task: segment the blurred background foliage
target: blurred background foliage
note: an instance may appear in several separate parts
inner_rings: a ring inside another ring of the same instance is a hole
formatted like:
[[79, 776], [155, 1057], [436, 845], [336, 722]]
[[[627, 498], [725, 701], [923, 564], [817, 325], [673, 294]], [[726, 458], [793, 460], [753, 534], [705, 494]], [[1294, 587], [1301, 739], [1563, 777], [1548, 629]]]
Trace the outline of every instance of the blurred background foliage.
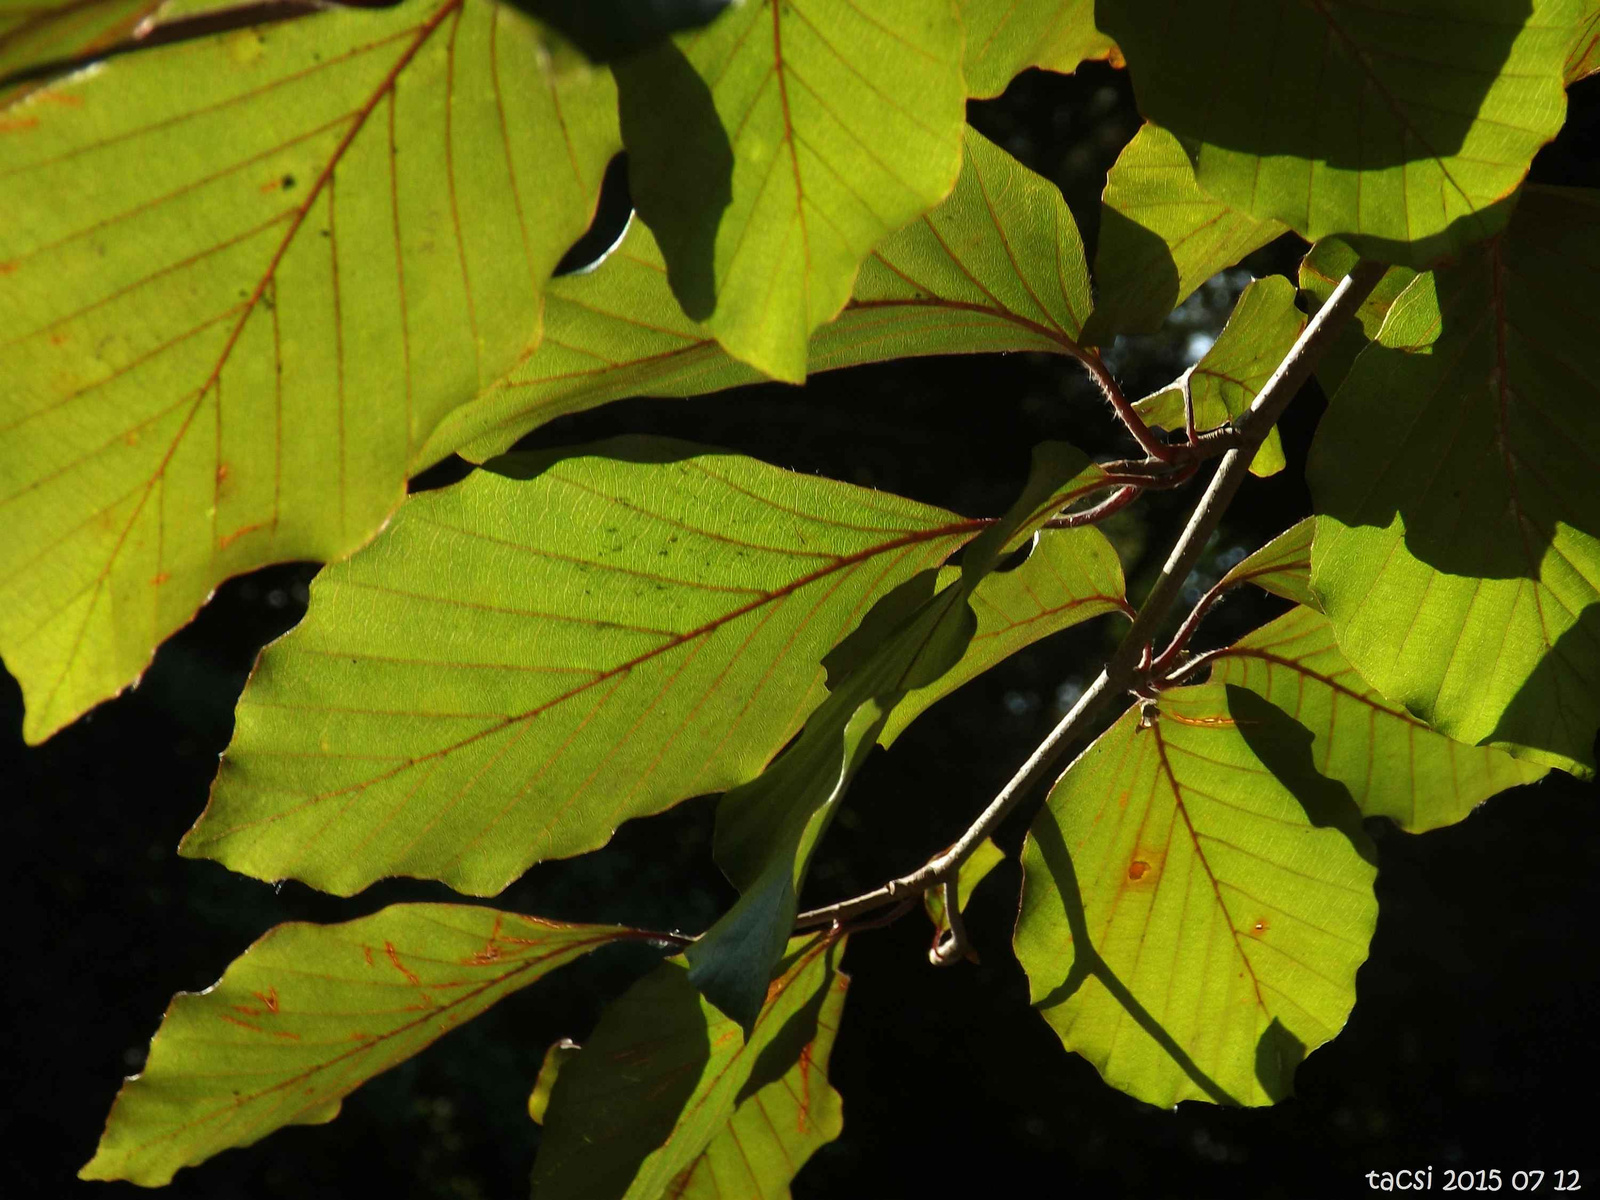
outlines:
[[[937, 972], [924, 961], [930, 929], [918, 914], [855, 940], [845, 963], [854, 978], [832, 1073], [845, 1101], [846, 1131], [798, 1176], [796, 1197], [944, 1196], [966, 1166], [1087, 1196], [1352, 1196], [1367, 1171], [1417, 1166], [1570, 1169], [1594, 1166], [1591, 1112], [1569, 1091], [1600, 1069], [1593, 1000], [1600, 987], [1592, 924], [1600, 913], [1600, 790], [1561, 776], [1499, 796], [1462, 824], [1417, 839], [1377, 822], [1381, 920], [1348, 1029], [1299, 1069], [1297, 1097], [1266, 1112], [1188, 1105], [1166, 1114], [1109, 1089], [1027, 1009], [1025, 981], [1008, 947], [1020, 870], [1008, 861], [978, 890], [969, 921], [983, 962]], [[131, 1194], [130, 1186], [76, 1183], [121, 1076], [136, 1070], [171, 993], [207, 987], [250, 941], [283, 919], [344, 920], [401, 900], [454, 898], [440, 886], [393, 880], [342, 902], [292, 883], [277, 889], [174, 855], [177, 839], [198, 814], [254, 652], [302, 615], [314, 566], [290, 564], [231, 581], [160, 654], [140, 685], [33, 751], [22, 747], [20, 693], [3, 679], [3, 834], [14, 864], [4, 877], [11, 943], [9, 1097], [0, 1114], [9, 1195]], [[1002, 512], [1022, 483], [1033, 443], [1061, 437], [1102, 458], [1132, 451], [1080, 370], [1062, 358], [1022, 355], [918, 360], [819, 376], [802, 391], [770, 384], [688, 401], [632, 401], [562, 420], [535, 432], [527, 445], [569, 446], [624, 431], [672, 434], [982, 516]], [[649, 952], [619, 948], [568, 968], [355, 1093], [332, 1126], [290, 1129], [177, 1177], [173, 1197], [512, 1197], [524, 1195], [539, 1136], [524, 1107], [547, 1044], [565, 1035], [582, 1040], [605, 1003], [646, 967]], [[821, 903], [879, 883], [949, 843], [1075, 698], [1113, 643], [1104, 618], [1023, 652], [932, 711], [864, 770], [813, 872], [809, 900]], [[574, 861], [541, 864], [495, 902], [506, 908], [560, 918], [701, 931], [734, 896], [709, 861], [712, 804], [703, 799], [622, 829], [607, 849]], [[1024, 73], [1000, 99], [971, 104], [972, 124], [1061, 187], [1093, 250], [1104, 173], [1140, 124], [1128, 78], [1093, 63], [1071, 77]], [[1165, 386], [1208, 347], [1250, 276], [1293, 272], [1305, 245], [1289, 235], [1203, 287], [1156, 336], [1118, 340], [1107, 356], [1131, 397]], [[1324, 400], [1312, 384], [1283, 426], [1291, 470], [1246, 484], [1191, 586], [1195, 595], [1235, 561], [1310, 510], [1300, 468]], [[1124, 558], [1135, 600], [1148, 585], [1195, 493], [1152, 496], [1105, 527]], [[1600, 187], [1600, 78], [1574, 87], [1567, 130], [1535, 161], [1534, 179]], [[1209, 620], [1199, 648], [1225, 642], [1278, 613], [1282, 603], [1244, 588]], [[619, 163], [593, 232], [568, 259], [580, 266], [613, 240], [629, 208]], [[447, 462], [415, 484], [438, 487], [466, 469]], [[998, 840], [1014, 853], [1026, 823], [1014, 818]]]

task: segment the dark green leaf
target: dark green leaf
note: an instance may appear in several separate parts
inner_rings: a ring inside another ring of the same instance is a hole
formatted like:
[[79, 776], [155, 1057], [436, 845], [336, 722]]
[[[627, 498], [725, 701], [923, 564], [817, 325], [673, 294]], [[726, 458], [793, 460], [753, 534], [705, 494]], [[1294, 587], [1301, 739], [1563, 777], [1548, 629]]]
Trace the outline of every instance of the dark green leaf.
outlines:
[[[1393, 266], [1386, 271], [1374, 289], [1358, 308], [1353, 320], [1341, 329], [1332, 345], [1325, 348], [1316, 368], [1317, 377], [1325, 394], [1331, 398], [1346, 375], [1356, 356], [1376, 337], [1392, 304], [1416, 276], [1416, 272], [1404, 266]], [[1302, 261], [1299, 271], [1300, 288], [1309, 301], [1309, 310], [1314, 313], [1328, 298], [1334, 289], [1359, 261], [1359, 256], [1339, 238], [1325, 238], [1314, 245]]]
[[1592, 289], [1572, 283], [1600, 274], [1600, 194], [1586, 191], [1530, 188], [1506, 234], [1413, 283], [1393, 305], [1378, 340], [1357, 359], [1322, 423], [1307, 471], [1319, 515], [1313, 555], [1313, 585], [1346, 657], [1383, 695], [1457, 741], [1497, 745], [1522, 758], [1590, 776], [1600, 707], [1600, 470], [1600, 351]]
[[1122, 47], [1137, 83], [1141, 110], [1190, 144], [1199, 185], [1218, 201], [1262, 220], [1279, 220], [1310, 240], [1339, 234], [1366, 256], [1422, 267], [1496, 232], [1510, 215], [1507, 199], [1523, 179], [1533, 155], [1561, 129], [1565, 108], [1562, 73], [1579, 13], [1579, 0], [1374, 0], [1362, 4], [1321, 0], [1239, 0], [1224, 11], [1188, 0], [1100, 0], [1096, 18]]

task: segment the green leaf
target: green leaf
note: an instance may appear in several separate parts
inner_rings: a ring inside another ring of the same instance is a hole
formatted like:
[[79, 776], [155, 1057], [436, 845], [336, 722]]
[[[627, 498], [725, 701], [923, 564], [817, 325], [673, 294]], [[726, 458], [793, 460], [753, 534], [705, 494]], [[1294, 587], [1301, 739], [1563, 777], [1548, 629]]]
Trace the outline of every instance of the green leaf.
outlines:
[[969, 97], [988, 98], [1000, 95], [1015, 76], [1031, 66], [1062, 73], [1072, 73], [1081, 62], [1108, 59], [1120, 66], [1120, 55], [1111, 39], [1095, 28], [1093, 0], [957, 0], [965, 32], [964, 74]]
[[1009, 551], [1030, 537], [1040, 524], [1090, 491], [1104, 490], [1104, 474], [1079, 451], [1062, 443], [1047, 443], [1035, 449], [1033, 470], [1018, 502], [966, 548], [959, 578], [938, 590], [936, 572], [927, 570], [884, 598], [853, 635], [828, 655], [830, 696], [811, 716], [797, 742], [763, 774], [728, 792], [719, 804], [714, 849], [717, 861], [742, 895], [735, 905], [684, 953], [691, 964], [690, 979], [712, 1003], [748, 1030], [759, 1011], [764, 990], [796, 919], [799, 895], [811, 857], [854, 776], [881, 735], [893, 710], [909, 691], [932, 684], [960, 662], [978, 625], [970, 601], [977, 587]]
[[1576, 25], [1564, 69], [1564, 81], [1570, 85], [1600, 70], [1600, 4], [1593, 0], [1586, 0], [1583, 15]]
[[962, 32], [953, 4], [910, 0], [880, 0], [867, 7], [848, 0], [751, 0], [728, 10], [708, 28], [617, 64], [621, 116], [634, 204], [661, 244], [674, 292], [690, 317], [703, 322], [733, 356], [776, 378], [797, 382], [805, 378], [809, 335], [844, 308], [862, 262], [877, 243], [947, 197], [960, 170], [965, 91], [961, 75]]
[[1268, 592], [1313, 609], [1319, 607], [1310, 586], [1310, 560], [1314, 523], [1314, 519], [1308, 518], [1299, 522], [1238, 563], [1224, 575], [1218, 586], [1225, 588], [1249, 581]]
[[[1186, 386], [1192, 399], [1197, 430], [1221, 427], [1245, 413], [1302, 333], [1308, 319], [1295, 307], [1295, 287], [1281, 275], [1252, 281], [1242, 293], [1220, 336], [1204, 355], [1175, 385], [1135, 403], [1135, 408], [1150, 424], [1173, 431], [1185, 429], [1184, 392]], [[1286, 465], [1277, 429], [1271, 430], [1252, 461], [1250, 471], [1260, 477], [1275, 474]]]
[[601, 945], [649, 935], [617, 927], [561, 924], [478, 907], [441, 904], [401, 904], [341, 925], [283, 924], [268, 932], [229, 966], [219, 983], [198, 994], [180, 993], [168, 1008], [142, 1073], [124, 1082], [95, 1156], [80, 1172], [80, 1179], [125, 1180], [144, 1186], [163, 1186], [178, 1171], [232, 1147], [249, 1145], [282, 1126], [330, 1122], [344, 1097], [368, 1079], [405, 1060], [508, 995]]
[[536, 335], [544, 279], [590, 218], [604, 165], [617, 143], [610, 76], [581, 67], [558, 70], [534, 25], [487, 0], [410, 0], [383, 12], [344, 10], [126, 55], [39, 92], [27, 104], [39, 123], [9, 140], [0, 179], [0, 330], [8, 385], [0, 397], [0, 515], [13, 532], [0, 547], [0, 651], [27, 698], [26, 737], [37, 742], [139, 677], [158, 642], [186, 622], [220, 580], [271, 562], [342, 557], [369, 539], [403, 497], [406, 474], [429, 464], [417, 454], [443, 415], [504, 374]]
[[[162, 5], [163, 0], [0, 0], [0, 111], [37, 92], [44, 81], [25, 77], [28, 70], [96, 51], [123, 40]], [[0, 134], [15, 134], [35, 127], [38, 115], [23, 111], [11, 117], [0, 117]]]
[[[1310, 778], [1309, 734], [1279, 713], [1280, 727], [1246, 726], [1235, 705], [1239, 696], [1276, 713], [1250, 692], [1212, 684], [1164, 692], [1151, 726], [1142, 728], [1140, 708], [1130, 710], [1067, 770], [1034, 823], [1023, 852], [1025, 884], [1014, 946], [1030, 980], [1030, 996], [1068, 1048], [1085, 1056], [1110, 1084], [1150, 1103], [1167, 1108], [1184, 1098], [1258, 1106], [1290, 1095], [1293, 1070], [1304, 1055], [1339, 1032], [1354, 1001], [1354, 979], [1377, 919], [1368, 846], [1348, 813], [1297, 790]], [[1287, 784], [1258, 756], [1255, 745], [1269, 742], [1279, 756], [1304, 764]]]
[[1499, 750], [1456, 743], [1390, 702], [1363, 680], [1339, 650], [1327, 619], [1310, 608], [1299, 607], [1211, 657], [1211, 682], [1248, 687], [1313, 732], [1312, 758], [1321, 774], [1344, 785], [1364, 816], [1388, 816], [1408, 831], [1419, 832], [1455, 823], [1496, 792], [1541, 778], [1549, 768], [1515, 760]]
[[[811, 372], [915, 355], [1029, 350], [1071, 355], [1090, 307], [1088, 275], [1078, 230], [1058, 189], [969, 128], [962, 172], [953, 194], [935, 210], [881, 242], [863, 264], [846, 310], [814, 334], [808, 355]], [[527, 429], [561, 415], [624, 397], [699, 395], [758, 380], [761, 374], [727, 354], [704, 327], [685, 317], [667, 285], [664, 264], [649, 229], [635, 221], [621, 245], [594, 272], [553, 279], [547, 290], [544, 339], [503, 384], [447, 419], [433, 440], [438, 452], [468, 444], [465, 454], [480, 460], [509, 448]]]
[[1318, 515], [1312, 583], [1347, 658], [1382, 694], [1457, 741], [1496, 745], [1521, 758], [1591, 776], [1600, 699], [1600, 493], [1594, 486], [1600, 449], [1600, 350], [1588, 291], [1573, 289], [1575, 274], [1600, 272], [1600, 192], [1530, 187], [1508, 232], [1445, 269], [1417, 278], [1393, 306], [1377, 341], [1357, 359], [1322, 423], [1307, 469]]
[[[1416, 272], [1405, 266], [1393, 266], [1386, 271], [1374, 289], [1358, 308], [1352, 321], [1345, 324], [1336, 335], [1334, 343], [1324, 349], [1315, 373], [1324, 392], [1331, 397], [1347, 374], [1357, 354], [1376, 338], [1392, 304], [1416, 276]], [[1345, 242], [1337, 238], [1325, 238], [1314, 245], [1302, 261], [1299, 271], [1299, 285], [1313, 313], [1325, 303], [1335, 288], [1361, 259]]]
[[[991, 839], [986, 838], [960, 866], [957, 875], [957, 902], [961, 912], [965, 913], [969, 901], [976, 888], [1007, 856]], [[929, 889], [923, 893], [923, 907], [935, 927], [934, 946], [938, 945], [951, 928], [945, 905], [943, 886]], [[975, 958], [975, 954], [969, 950], [969, 957]]]
[[[1580, 0], [1377, 0], [1363, 5], [1307, 0], [1241, 0], [1224, 13], [1183, 0], [1101, 0], [1097, 18], [1122, 48], [1139, 85], [1141, 111], [1189, 143], [1199, 185], [1218, 201], [1262, 220], [1279, 220], [1311, 241], [1339, 234], [1365, 256], [1422, 267], [1500, 229], [1509, 214], [1508, 198], [1523, 179], [1534, 153], [1560, 130], [1566, 112], [1562, 73]], [[1299, 68], [1284, 47], [1302, 51], [1308, 60]]]
[[537, 1124], [543, 1124], [555, 1082], [562, 1068], [581, 1048], [569, 1038], [562, 1038], [548, 1048], [533, 1090], [530, 1094], [528, 1103], [529, 1117]]
[[1158, 331], [1169, 314], [1202, 283], [1286, 231], [1279, 222], [1257, 220], [1210, 197], [1197, 185], [1191, 160], [1179, 140], [1162, 127], [1147, 123], [1136, 133], [1109, 172], [1103, 200], [1095, 264], [1096, 308], [1083, 329], [1084, 341], [1104, 345], [1117, 333], [1146, 334]]
[[208, 809], [181, 849], [263, 879], [293, 878], [346, 895], [390, 873], [438, 878], [469, 894], [493, 894], [535, 862], [603, 846], [621, 821], [753, 778], [824, 698], [820, 661], [879, 596], [943, 559], [990, 524], [887, 495], [676, 442], [640, 438], [540, 456], [507, 456], [451, 488], [412, 496], [373, 545], [316, 578], [306, 621], [264, 652], [244, 694]]
[[[932, 682], [907, 693], [891, 712], [878, 741], [887, 748], [911, 722], [938, 701], [1018, 651], [1060, 631], [1108, 612], [1127, 612], [1123, 574], [1115, 549], [1097, 528], [1039, 530], [1028, 558], [1013, 569], [988, 574], [972, 593], [972, 606], [977, 616], [976, 628], [961, 661]], [[956, 578], [956, 568], [946, 568], [940, 573], [939, 586], [947, 586]]]
[[[533, 1175], [533, 1193], [542, 1200], [604, 1200], [624, 1196], [650, 1200], [663, 1195], [716, 1196], [719, 1182], [735, 1196], [784, 1195], [783, 1186], [816, 1147], [835, 1137], [841, 1125], [839, 1101], [823, 1074], [842, 1006], [846, 980], [836, 969], [844, 943], [819, 936], [794, 940], [749, 1039], [694, 990], [681, 959], [670, 959], [606, 1008], [592, 1036], [556, 1077]], [[740, 1145], [749, 1156], [725, 1175]], [[783, 1118], [764, 1130], [768, 1116]]]

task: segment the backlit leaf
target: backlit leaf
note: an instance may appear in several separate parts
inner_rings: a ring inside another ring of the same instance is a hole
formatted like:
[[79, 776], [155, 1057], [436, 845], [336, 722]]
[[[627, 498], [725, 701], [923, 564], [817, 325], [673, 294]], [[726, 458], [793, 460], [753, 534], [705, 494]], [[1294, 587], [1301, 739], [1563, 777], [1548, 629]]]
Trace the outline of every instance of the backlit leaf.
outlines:
[[1000, 95], [1015, 76], [1031, 66], [1069, 74], [1083, 61], [1108, 59], [1120, 64], [1120, 57], [1112, 40], [1097, 29], [1094, 20], [1094, 0], [958, 0], [965, 33], [964, 72], [968, 94], [978, 99]]
[[758, 1013], [766, 984], [792, 930], [809, 861], [852, 780], [906, 693], [933, 683], [960, 662], [978, 625], [971, 603], [975, 591], [1017, 541], [1027, 539], [1042, 522], [1090, 492], [1105, 489], [1103, 473], [1079, 451], [1059, 442], [1036, 447], [1029, 481], [1009, 512], [966, 547], [959, 576], [940, 589], [935, 570], [925, 571], [883, 598], [855, 632], [827, 656], [829, 698], [812, 713], [796, 743], [762, 774], [727, 793], [719, 804], [714, 849], [719, 864], [742, 896], [718, 922], [685, 951], [694, 984], [719, 1008], [747, 1029]]
[[[971, 598], [978, 623], [961, 661], [934, 681], [907, 693], [890, 715], [878, 740], [888, 747], [913, 720], [939, 700], [1018, 651], [1064, 629], [1109, 612], [1127, 612], [1121, 564], [1113, 547], [1096, 528], [1041, 530], [1028, 558], [1014, 569], [992, 573], [980, 581]], [[956, 576], [957, 568], [945, 568], [940, 575], [940, 586], [947, 586]]]
[[1600, 4], [1593, 0], [1585, 0], [1583, 17], [1577, 23], [1564, 69], [1564, 81], [1569, 85], [1600, 70]]
[[[1072, 355], [1090, 305], [1087, 269], [1077, 227], [1058, 189], [969, 128], [966, 135], [963, 170], [954, 192], [942, 205], [880, 243], [864, 263], [845, 311], [812, 335], [808, 369], [819, 371], [913, 355], [1031, 350]], [[480, 460], [507, 449], [525, 430], [558, 416], [624, 397], [700, 395], [760, 379], [759, 372], [728, 355], [705, 328], [686, 317], [671, 293], [660, 253], [648, 228], [635, 220], [622, 244], [594, 272], [555, 279], [547, 289], [544, 339], [504, 383], [446, 420], [433, 441], [438, 454], [473, 440], [464, 453]]]
[[[1333, 343], [1325, 348], [1316, 368], [1316, 374], [1324, 392], [1331, 398], [1346, 375], [1357, 354], [1376, 337], [1390, 308], [1417, 273], [1405, 266], [1391, 266], [1384, 274], [1375, 288], [1357, 309], [1353, 320], [1343, 326]], [[1335, 288], [1360, 260], [1356, 252], [1339, 238], [1325, 238], [1314, 245], [1302, 261], [1298, 272], [1300, 289], [1310, 299], [1309, 308], [1313, 313], [1325, 303]]]
[[[1222, 426], [1245, 413], [1302, 333], [1307, 319], [1295, 306], [1295, 287], [1280, 275], [1252, 281], [1241, 294], [1220, 336], [1202, 358], [1173, 386], [1137, 402], [1135, 407], [1148, 423], [1165, 429], [1182, 431], [1185, 426], [1184, 387], [1186, 383], [1192, 399], [1196, 428], [1202, 431]], [[1282, 471], [1285, 461], [1277, 429], [1272, 429], [1252, 460], [1250, 471], [1261, 477]]]
[[410, 0], [383, 12], [344, 10], [133, 53], [44, 89], [27, 101], [30, 127], [7, 135], [0, 193], [0, 355], [7, 367], [0, 403], [0, 514], [13, 534], [0, 543], [0, 650], [27, 697], [26, 737], [36, 742], [137, 678], [160, 641], [187, 621], [220, 580], [270, 562], [341, 557], [368, 539], [403, 496], [406, 474], [429, 464], [419, 453], [443, 415], [504, 374], [536, 335], [544, 279], [587, 221], [617, 137], [610, 76], [581, 66], [557, 69], [535, 26], [488, 0]]
[[1084, 340], [1103, 345], [1117, 333], [1144, 334], [1157, 332], [1173, 309], [1206, 280], [1282, 234], [1286, 227], [1276, 221], [1258, 220], [1209, 197], [1195, 181], [1193, 165], [1181, 142], [1161, 126], [1145, 123], [1121, 153], [1107, 176], [1095, 262], [1096, 308], [1084, 328]]
[[806, 374], [808, 337], [845, 306], [861, 263], [879, 241], [945, 199], [960, 172], [965, 93], [961, 75], [962, 32], [952, 0], [747, 0], [698, 33], [687, 34], [617, 65], [621, 115], [634, 203], [662, 247], [674, 291], [687, 314], [703, 323], [733, 356], [776, 378], [799, 382]]
[[[34, 68], [102, 49], [126, 38], [161, 6], [164, 0], [0, 0], [0, 111], [38, 90], [41, 81], [33, 79], [5, 80]], [[30, 114], [22, 113], [0, 119], [0, 133], [12, 133], [29, 127]]]
[[[991, 839], [986, 838], [959, 867], [957, 875], [957, 902], [961, 912], [965, 913], [969, 901], [977, 886], [999, 865], [1005, 861], [1006, 855]], [[944, 899], [944, 887], [929, 888], [923, 895], [924, 908], [935, 927], [934, 945], [938, 943], [951, 928]]]
[[235, 731], [206, 812], [182, 848], [267, 880], [289, 876], [347, 895], [390, 873], [437, 878], [473, 895], [497, 892], [535, 861], [598, 848], [622, 821], [755, 777], [825, 696], [819, 662], [881, 594], [943, 559], [990, 524], [879, 493], [676, 442], [624, 438], [573, 453], [505, 457], [452, 488], [412, 496], [373, 545], [316, 578], [306, 621], [265, 651], [238, 705]]
[[1318, 515], [1313, 556], [1313, 585], [1346, 657], [1382, 694], [1457, 741], [1498, 745], [1520, 758], [1590, 775], [1600, 708], [1600, 439], [1600, 351], [1590, 290], [1571, 282], [1600, 274], [1600, 203], [1595, 192], [1530, 187], [1508, 232], [1447, 267], [1419, 278], [1395, 301], [1377, 341], [1357, 359], [1322, 423], [1307, 471]]
[[[794, 941], [749, 1038], [694, 990], [681, 959], [670, 959], [606, 1008], [595, 1031], [556, 1076], [533, 1176], [533, 1193], [542, 1200], [608, 1200], [622, 1196], [650, 1200], [666, 1195], [784, 1196], [788, 1180], [815, 1148], [836, 1136], [840, 1126], [839, 1100], [825, 1079], [826, 1059], [842, 1006], [845, 979], [836, 969], [844, 944], [821, 935]], [[736, 1165], [729, 1157], [742, 1147], [746, 1153]]]
[[1238, 563], [1225, 574], [1219, 585], [1229, 587], [1248, 581], [1271, 593], [1313, 609], [1318, 607], [1310, 582], [1310, 559], [1314, 526], [1314, 519], [1308, 518], [1299, 522]]
[[1185, 0], [1100, 0], [1097, 19], [1122, 47], [1137, 81], [1141, 111], [1190, 143], [1199, 185], [1216, 200], [1260, 219], [1281, 221], [1309, 240], [1340, 234], [1365, 256], [1423, 266], [1497, 231], [1509, 215], [1507, 199], [1522, 180], [1535, 152], [1558, 132], [1566, 112], [1562, 76], [1581, 0], [1240, 0], [1224, 12]]
[[1256, 751], [1258, 743], [1309, 769], [1308, 733], [1278, 713], [1286, 728], [1246, 727], [1236, 696], [1271, 710], [1251, 693], [1209, 684], [1164, 692], [1147, 729], [1137, 707], [1129, 711], [1066, 771], [1034, 823], [1023, 852], [1025, 884], [1014, 946], [1030, 980], [1031, 999], [1068, 1047], [1086, 1057], [1111, 1085], [1162, 1108], [1187, 1098], [1246, 1105], [1269, 1104], [1289, 1094], [1298, 1061], [1342, 1029], [1354, 1000], [1354, 979], [1377, 919], [1365, 838], [1343, 812], [1323, 813], [1290, 789]]
[[1498, 750], [1454, 742], [1387, 700], [1361, 678], [1339, 650], [1327, 619], [1309, 608], [1299, 607], [1211, 657], [1211, 682], [1236, 685], [1256, 692], [1309, 729], [1314, 737], [1310, 753], [1318, 773], [1344, 785], [1363, 815], [1392, 817], [1402, 828], [1417, 832], [1455, 823], [1496, 792], [1540, 778], [1549, 768], [1519, 761]]
[[370, 1078], [406, 1059], [508, 995], [601, 945], [649, 935], [618, 927], [568, 925], [477, 907], [440, 904], [404, 904], [340, 925], [283, 924], [270, 931], [229, 966], [219, 983], [199, 994], [181, 993], [173, 1000], [153, 1041], [146, 1067], [119, 1092], [95, 1157], [81, 1172], [82, 1179], [127, 1180], [147, 1187], [166, 1184], [175, 1172], [231, 1147], [248, 1145], [286, 1125], [323, 1123], [337, 1116], [342, 1098]]

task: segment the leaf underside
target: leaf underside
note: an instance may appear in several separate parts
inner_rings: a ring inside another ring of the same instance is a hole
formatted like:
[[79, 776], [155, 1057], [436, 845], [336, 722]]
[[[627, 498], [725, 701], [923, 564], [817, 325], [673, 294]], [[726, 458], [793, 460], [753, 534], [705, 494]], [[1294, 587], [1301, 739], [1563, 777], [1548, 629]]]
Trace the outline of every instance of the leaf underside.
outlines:
[[1014, 77], [1030, 66], [1061, 73], [1071, 73], [1084, 61], [1110, 59], [1115, 65], [1121, 59], [1112, 40], [1096, 28], [1094, 21], [1094, 0], [958, 0], [965, 33], [964, 74], [968, 94], [977, 99], [1001, 95]]
[[390, 873], [436, 878], [471, 894], [494, 894], [535, 861], [596, 849], [624, 819], [656, 812], [694, 795], [724, 790], [758, 774], [824, 697], [820, 661], [878, 597], [919, 571], [936, 566], [986, 525], [900, 498], [670, 441], [621, 439], [563, 456], [501, 458], [455, 487], [413, 496], [371, 547], [317, 577], [306, 621], [265, 651], [238, 705], [235, 730], [206, 812], [181, 848], [263, 879], [295, 878], [347, 895]]
[[343, 1097], [367, 1080], [413, 1055], [504, 997], [602, 945], [643, 935], [616, 927], [567, 925], [461, 904], [402, 904], [345, 924], [328, 926], [294, 923], [277, 926], [232, 963], [216, 985], [202, 993], [177, 995], [166, 1013], [143, 1071], [123, 1084], [96, 1154], [80, 1177], [161, 1186], [180, 1168], [197, 1164], [227, 1148], [249, 1145], [285, 1125], [323, 1123], [336, 1117]]
[[1313, 557], [1313, 587], [1348, 659], [1382, 694], [1458, 741], [1499, 745], [1519, 757], [1589, 776], [1600, 709], [1600, 496], [1592, 447], [1600, 444], [1600, 346], [1592, 336], [1593, 311], [1570, 281], [1600, 273], [1600, 202], [1593, 191], [1529, 188], [1508, 231], [1449, 267], [1416, 279], [1392, 307], [1378, 340], [1358, 357], [1319, 429], [1308, 471], [1318, 516]]
[[[1361, 4], [1322, 0], [1238, 0], [1223, 13], [1185, 0], [1100, 0], [1098, 18], [1122, 48], [1138, 81], [1141, 110], [1191, 145], [1198, 183], [1214, 199], [1255, 217], [1280, 221], [1310, 240], [1339, 234], [1366, 256], [1423, 266], [1501, 228], [1510, 210], [1505, 202], [1524, 177], [1534, 153], [1555, 135], [1565, 118], [1564, 70], [1579, 0], [1533, 0], [1490, 0], [1383, 0]], [[1283, 47], [1305, 47], [1307, 62], [1285, 68]], [[1218, 86], [1218, 78], [1251, 80], [1250, 87]]]
[[[1085, 1056], [1111, 1085], [1162, 1108], [1187, 1098], [1242, 1105], [1269, 1104], [1289, 1094], [1299, 1059], [1340, 1031], [1354, 1001], [1354, 979], [1376, 921], [1373, 875], [1360, 829], [1323, 828], [1255, 752], [1268, 729], [1244, 726], [1230, 689], [1211, 684], [1163, 692], [1154, 725], [1141, 729], [1139, 709], [1131, 709], [1067, 771], [1034, 823], [1023, 852], [1025, 886], [1014, 946], [1030, 980], [1031, 998], [1068, 1048]], [[1278, 749], [1296, 749], [1293, 734], [1272, 739]]]
[[406, 474], [429, 464], [418, 454], [443, 416], [503, 375], [538, 334], [541, 288], [563, 252], [590, 220], [604, 166], [619, 142], [610, 76], [581, 67], [557, 68], [535, 25], [489, 0], [410, 0], [383, 12], [344, 10], [128, 54], [29, 96], [26, 127], [9, 132], [0, 191], [0, 353], [8, 367], [0, 402], [0, 515], [13, 534], [0, 543], [0, 652], [25, 691], [27, 739], [39, 741], [136, 679], [162, 639], [186, 623], [220, 580], [271, 562], [340, 558], [368, 539], [403, 497]]

